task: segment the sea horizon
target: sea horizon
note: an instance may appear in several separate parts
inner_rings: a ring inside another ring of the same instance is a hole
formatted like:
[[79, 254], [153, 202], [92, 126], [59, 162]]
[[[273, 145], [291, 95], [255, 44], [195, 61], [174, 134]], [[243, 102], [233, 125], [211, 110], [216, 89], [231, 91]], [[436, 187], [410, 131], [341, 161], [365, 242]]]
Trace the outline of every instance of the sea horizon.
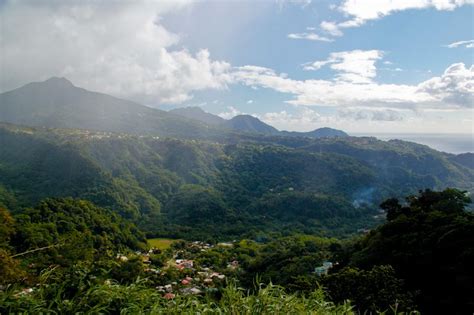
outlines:
[[413, 142], [428, 146], [439, 151], [453, 154], [470, 153], [474, 153], [474, 135], [467, 133], [349, 133], [353, 136], [364, 136], [375, 137], [381, 140], [385, 141], [397, 139], [400, 140]]

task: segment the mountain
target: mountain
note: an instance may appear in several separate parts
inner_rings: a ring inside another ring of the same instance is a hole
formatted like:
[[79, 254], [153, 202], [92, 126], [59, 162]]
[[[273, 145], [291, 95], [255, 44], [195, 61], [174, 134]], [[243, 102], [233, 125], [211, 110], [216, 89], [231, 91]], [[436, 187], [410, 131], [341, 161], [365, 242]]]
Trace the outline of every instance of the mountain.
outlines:
[[257, 118], [250, 115], [238, 115], [227, 121], [226, 121], [224, 125], [232, 129], [245, 132], [250, 132], [266, 134], [277, 134], [279, 131], [275, 128], [263, 122]]
[[297, 132], [281, 131], [281, 135], [288, 136], [300, 136], [313, 138], [330, 137], [348, 137], [349, 135], [343, 131], [326, 127], [322, 128], [316, 129], [315, 130], [307, 132]]
[[0, 122], [31, 126], [54, 128], [72, 128], [146, 135], [162, 136], [184, 138], [217, 140], [228, 136], [230, 131], [271, 135], [316, 137], [337, 135], [344, 136], [343, 131], [320, 129], [308, 133], [282, 132], [250, 115], [240, 115], [228, 120], [206, 112], [197, 107], [191, 107], [175, 109], [168, 112], [144, 106], [134, 102], [114, 97], [106, 94], [90, 91], [75, 86], [65, 78], [54, 77], [42, 82], [33, 82], [17, 89], [0, 94]]
[[471, 169], [474, 169], [474, 153], [462, 153], [464, 154], [460, 154], [452, 156], [450, 160], [462, 165]]
[[177, 115], [104, 94], [90, 91], [75, 86], [65, 78], [54, 77], [43, 82], [34, 82], [14, 90], [0, 94], [0, 121], [10, 123], [32, 126], [38, 126], [52, 128], [73, 128], [164, 136], [201, 138], [220, 133], [208, 126], [194, 120], [190, 120]]
[[199, 107], [186, 107], [184, 108], [179, 108], [171, 110], [168, 112], [178, 115], [204, 123], [211, 126], [219, 126], [236, 131], [249, 133], [272, 134], [278, 134], [279, 132], [277, 129], [263, 122], [254, 116], [248, 115], [238, 115], [228, 120], [222, 118], [216, 115], [206, 112]]
[[183, 108], [174, 109], [168, 112], [204, 123], [211, 126], [222, 126], [237, 131], [258, 133], [270, 135], [279, 135], [287, 137], [307, 137], [311, 138], [330, 137], [346, 137], [349, 135], [343, 131], [326, 127], [313, 130], [309, 132], [301, 132], [279, 131], [275, 128], [250, 115], [239, 115], [229, 120], [226, 120], [216, 115], [206, 112], [199, 107], [187, 107]]
[[225, 124], [226, 120], [216, 115], [206, 112], [199, 107], [186, 107], [182, 108], [177, 108], [169, 111], [170, 113], [188, 118], [189, 119], [194, 119], [209, 125], [218, 125]]

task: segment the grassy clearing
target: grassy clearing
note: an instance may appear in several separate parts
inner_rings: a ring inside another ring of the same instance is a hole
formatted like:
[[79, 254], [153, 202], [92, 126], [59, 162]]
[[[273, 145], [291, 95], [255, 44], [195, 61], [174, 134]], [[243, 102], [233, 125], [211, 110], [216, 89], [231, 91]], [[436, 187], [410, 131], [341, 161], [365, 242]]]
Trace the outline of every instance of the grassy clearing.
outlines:
[[162, 250], [164, 250], [170, 247], [172, 243], [173, 243], [180, 240], [174, 239], [158, 238], [154, 238], [152, 239], [148, 239], [148, 244], [152, 247]]

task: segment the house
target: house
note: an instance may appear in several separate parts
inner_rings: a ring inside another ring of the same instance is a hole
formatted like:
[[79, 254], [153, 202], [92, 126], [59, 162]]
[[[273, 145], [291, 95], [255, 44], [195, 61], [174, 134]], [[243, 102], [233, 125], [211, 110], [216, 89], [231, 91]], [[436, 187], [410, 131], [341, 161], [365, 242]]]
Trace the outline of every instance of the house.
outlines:
[[199, 288], [195, 287], [190, 287], [192, 288], [184, 288], [180, 290], [181, 293], [186, 294], [191, 294], [195, 295], [203, 293], [202, 292]]
[[236, 260], [234, 260], [232, 261], [227, 264], [227, 268], [233, 269], [237, 269], [239, 266], [239, 262]]
[[167, 300], [175, 298], [175, 294], [171, 293], [167, 293], [163, 296], [165, 299], [169, 299]]
[[324, 261], [326, 262], [323, 262], [323, 267], [327, 268], [328, 269], [332, 268], [333, 267], [333, 263], [328, 261]]
[[314, 273], [315, 273], [319, 276], [323, 275], [327, 275], [329, 269], [333, 267], [333, 263], [328, 261], [324, 261], [326, 262], [323, 262], [322, 266], [319, 266], [314, 269]]
[[193, 268], [194, 265], [193, 260], [177, 259], [176, 262], [176, 267], [181, 270], [182, 269], [186, 268], [190, 269]]
[[151, 262], [149, 254], [145, 254], [147, 255], [141, 255], [142, 261], [145, 264], [151, 264]]
[[211, 279], [215, 277], [221, 280], [225, 279], [225, 275], [217, 273], [218, 272], [213, 272], [210, 276]]

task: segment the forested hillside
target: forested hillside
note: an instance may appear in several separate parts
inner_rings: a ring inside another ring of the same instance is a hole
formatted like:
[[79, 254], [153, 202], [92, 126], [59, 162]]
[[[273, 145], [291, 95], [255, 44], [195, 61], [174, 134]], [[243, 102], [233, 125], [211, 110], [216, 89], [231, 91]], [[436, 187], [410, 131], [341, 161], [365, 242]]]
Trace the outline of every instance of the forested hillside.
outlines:
[[[306, 139], [301, 143], [288, 141], [293, 146], [268, 143], [268, 138], [234, 138], [231, 144], [190, 140], [182, 140], [87, 131], [73, 130], [25, 128], [4, 124], [0, 130], [0, 140], [4, 149], [0, 153], [0, 194], [2, 202], [12, 210], [25, 206], [30, 206], [47, 197], [77, 197], [89, 200], [131, 219], [152, 235], [192, 238], [249, 236], [269, 232], [289, 233], [296, 231], [321, 235], [347, 235], [373, 226], [384, 218], [377, 206], [380, 201], [389, 196], [398, 196], [425, 188], [441, 188], [452, 186], [472, 191], [474, 180], [473, 171], [449, 160], [446, 155], [423, 146], [399, 141], [384, 142], [369, 138]], [[210, 223], [216, 227], [211, 230], [205, 229]]]

